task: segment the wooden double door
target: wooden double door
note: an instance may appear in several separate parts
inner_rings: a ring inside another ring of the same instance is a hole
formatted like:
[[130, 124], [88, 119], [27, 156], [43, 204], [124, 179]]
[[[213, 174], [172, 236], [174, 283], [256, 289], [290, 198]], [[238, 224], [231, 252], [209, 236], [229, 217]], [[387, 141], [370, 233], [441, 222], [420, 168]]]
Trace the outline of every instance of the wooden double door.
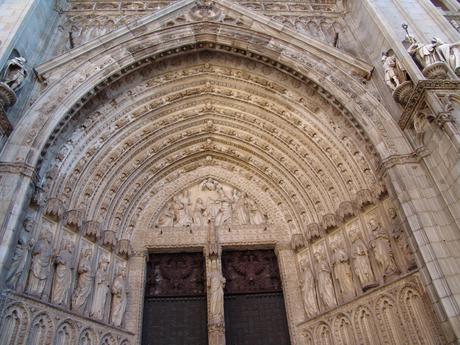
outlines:
[[[208, 345], [207, 326], [206, 275], [204, 256], [200, 253], [167, 254], [151, 254], [148, 262], [147, 281], [145, 294], [142, 341], [142, 345]], [[227, 345], [286, 345], [290, 344], [281, 284], [276, 256], [272, 250], [251, 250], [249, 251], [224, 251], [222, 258], [223, 275], [226, 279], [225, 296], [225, 329]]]

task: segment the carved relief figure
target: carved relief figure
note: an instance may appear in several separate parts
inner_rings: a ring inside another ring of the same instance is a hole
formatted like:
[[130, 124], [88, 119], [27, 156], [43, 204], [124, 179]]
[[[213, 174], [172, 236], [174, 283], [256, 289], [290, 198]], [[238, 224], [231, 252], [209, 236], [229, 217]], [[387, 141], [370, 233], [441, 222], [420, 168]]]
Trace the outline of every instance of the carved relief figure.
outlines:
[[440, 57], [441, 60], [445, 62], [451, 67], [455, 74], [460, 75], [460, 41], [453, 44], [444, 43], [439, 38], [432, 38], [437, 44], [436, 51]]
[[99, 262], [97, 271], [96, 271], [94, 291], [92, 307], [91, 306], [90, 316], [94, 318], [102, 321], [105, 314], [104, 310], [107, 299], [109, 292], [108, 268], [109, 260], [106, 256], [102, 256]]
[[402, 225], [399, 219], [395, 208], [391, 207], [388, 210], [391, 222], [391, 236], [394, 238], [395, 242], [403, 255], [407, 263], [408, 269], [409, 271], [417, 267], [414, 254], [409, 244], [407, 237], [402, 228]]
[[190, 214], [190, 209], [191, 203], [188, 191], [184, 191], [176, 200], [176, 205], [178, 210], [178, 214], [177, 219], [178, 225], [183, 226], [191, 225], [192, 223], [192, 218]]
[[1, 81], [10, 87], [13, 91], [17, 92], [22, 86], [24, 81], [27, 76], [27, 71], [25, 66], [26, 62], [26, 59], [22, 57], [14, 57], [8, 61]]
[[24, 227], [22, 232], [20, 233], [17, 245], [16, 246], [8, 272], [6, 276], [6, 280], [7, 284], [10, 288], [15, 289], [22, 274], [25, 268], [27, 261], [27, 256], [28, 252], [32, 249], [33, 245], [33, 241], [30, 241], [30, 236], [34, 223], [34, 221], [30, 218], [26, 218], [23, 224]]
[[233, 214], [235, 219], [238, 224], [243, 224], [241, 225], [249, 224], [249, 215], [246, 195], [244, 195], [236, 189], [233, 189], [233, 194], [232, 198], [233, 200], [234, 210]]
[[69, 299], [72, 281], [72, 275], [73, 245], [70, 241], [66, 241], [63, 248], [60, 252], [55, 259], [56, 265], [57, 263], [52, 287], [52, 291], [51, 302], [55, 304], [62, 305], [66, 305]]
[[345, 300], [349, 300], [356, 296], [355, 292], [352, 273], [349, 261], [349, 257], [344, 248], [342, 248], [337, 239], [330, 244], [333, 250], [334, 256], [333, 264], [334, 276], [337, 280], [342, 294]]
[[262, 214], [258, 209], [257, 204], [252, 200], [248, 200], [248, 206], [250, 219], [250, 223], [255, 225], [259, 225], [264, 223], [264, 218]]
[[84, 250], [84, 251], [82, 256], [79, 261], [77, 270], [78, 274], [77, 282], [77, 286], [73, 296], [72, 305], [72, 309], [77, 311], [83, 314], [87, 304], [92, 288], [93, 277], [93, 273], [91, 267], [91, 262], [92, 250], [88, 248]]
[[224, 291], [225, 281], [226, 281], [218, 267], [218, 263], [217, 258], [211, 258], [211, 267], [208, 279], [209, 299], [209, 303], [211, 318], [210, 322], [216, 323], [223, 322], [224, 314]]
[[114, 280], [112, 287], [112, 296], [111, 317], [111, 321], [114, 326], [121, 327], [126, 308], [127, 302], [127, 297], [126, 274], [126, 268], [123, 266], [121, 266]]
[[389, 276], [397, 272], [398, 269], [394, 260], [393, 254], [388, 236], [382, 228], [380, 224], [373, 218], [371, 218], [368, 223], [371, 231], [371, 239], [370, 244], [373, 250], [376, 260], [380, 266], [385, 276]]
[[411, 41], [413, 42], [407, 50], [409, 54], [413, 56], [415, 60], [419, 63], [422, 69], [436, 62], [439, 62], [440, 60], [437, 55], [436, 49], [439, 44], [436, 39], [433, 39], [431, 43], [427, 44], [423, 44], [416, 41], [415, 37], [410, 37]]
[[331, 309], [337, 305], [333, 284], [331, 276], [331, 270], [329, 265], [325, 257], [324, 253], [318, 251], [314, 253], [317, 264], [316, 266], [317, 276], [318, 291], [319, 297], [326, 309]]
[[367, 246], [366, 246], [359, 233], [358, 227], [351, 228], [349, 233], [351, 242], [352, 242], [351, 253], [353, 268], [360, 281], [363, 291], [365, 291], [370, 288], [376, 286], [375, 277], [370, 263]]
[[174, 223], [175, 213], [174, 207], [174, 203], [172, 202], [168, 202], [165, 208], [160, 216], [158, 223], [158, 226], [168, 227], [172, 227]]
[[215, 221], [217, 226], [220, 225], [230, 223], [232, 220], [232, 201], [225, 193], [222, 187], [221, 186], [218, 190], [219, 198], [218, 202], [220, 203], [220, 208]]
[[306, 260], [301, 260], [300, 267], [302, 272], [301, 285], [302, 294], [304, 305], [304, 307], [308, 320], [318, 314], [319, 310], [316, 298], [317, 294], [316, 289], [314, 277], [309, 264]]
[[52, 254], [51, 240], [53, 236], [50, 231], [45, 230], [40, 235], [39, 239], [32, 248], [32, 257], [27, 288], [27, 292], [30, 294], [41, 298], [45, 287], [46, 281], [50, 273], [50, 262]]
[[203, 201], [201, 198], [197, 198], [196, 202], [194, 207], [192, 217], [193, 215], [193, 224], [200, 226], [205, 225], [206, 223], [205, 218], [206, 210], [206, 206], [205, 206]]
[[387, 85], [392, 89], [390, 90], [395, 90], [400, 84], [406, 81], [406, 78], [404, 69], [394, 55], [388, 55], [388, 53], [382, 53], [382, 62], [385, 75], [385, 81]]

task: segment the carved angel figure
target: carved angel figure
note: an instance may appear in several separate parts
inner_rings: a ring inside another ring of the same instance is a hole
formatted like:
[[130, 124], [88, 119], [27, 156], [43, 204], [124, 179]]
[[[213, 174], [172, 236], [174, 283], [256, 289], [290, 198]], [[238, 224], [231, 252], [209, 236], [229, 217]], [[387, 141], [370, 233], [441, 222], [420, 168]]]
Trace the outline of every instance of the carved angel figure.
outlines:
[[345, 300], [349, 300], [356, 296], [355, 292], [352, 272], [349, 261], [349, 257], [345, 250], [341, 247], [339, 243], [334, 242], [330, 245], [333, 249], [334, 257], [333, 270], [334, 268], [334, 276], [337, 280], [342, 294]]
[[393, 255], [389, 239], [387, 235], [378, 222], [372, 217], [369, 221], [369, 225], [371, 232], [371, 239], [370, 244], [373, 249], [376, 260], [380, 266], [385, 276], [390, 276], [398, 271]]
[[15, 289], [22, 274], [25, 268], [27, 261], [27, 256], [28, 252], [32, 249], [33, 245], [33, 241], [30, 241], [30, 235], [33, 227], [34, 221], [30, 218], [26, 218], [23, 224], [24, 227], [22, 232], [20, 233], [17, 245], [16, 246], [8, 272], [6, 276], [6, 280], [7, 284], [10, 288]]
[[50, 274], [50, 262], [52, 254], [51, 240], [53, 236], [51, 232], [45, 230], [40, 235], [39, 239], [32, 248], [32, 258], [28, 282], [27, 289], [28, 293], [37, 297], [41, 298], [45, 287], [47, 278]]
[[92, 307], [91, 306], [90, 316], [94, 318], [102, 321], [105, 314], [104, 310], [107, 299], [109, 292], [108, 267], [109, 262], [108, 257], [102, 256], [99, 262], [98, 268], [96, 272], [95, 281], [93, 300]]
[[316, 298], [317, 294], [316, 289], [314, 277], [309, 264], [306, 260], [301, 260], [300, 267], [303, 274], [301, 281], [301, 288], [305, 311], [308, 319], [313, 317], [318, 314], [319, 310]]
[[319, 251], [313, 253], [317, 263], [317, 280], [319, 297], [326, 309], [331, 309], [337, 305], [333, 284], [331, 276], [331, 270], [329, 265], [323, 253]]
[[376, 286], [374, 274], [370, 263], [368, 251], [367, 247], [361, 237], [357, 228], [352, 228], [349, 233], [351, 242], [352, 242], [351, 253], [353, 268], [360, 281], [363, 291], [365, 291], [370, 288]]
[[66, 241], [63, 248], [55, 258], [56, 266], [52, 288], [51, 302], [58, 305], [65, 305], [68, 303], [68, 299], [70, 295], [70, 291], [72, 282], [72, 272], [73, 250], [73, 245], [70, 241]]
[[22, 57], [17, 57], [10, 59], [7, 63], [5, 70], [2, 77], [2, 82], [9, 86], [13, 91], [17, 92], [22, 86], [24, 81], [27, 76], [27, 71], [25, 66], [26, 62], [26, 59]]
[[77, 272], [78, 270], [77, 286], [73, 296], [72, 305], [72, 309], [77, 311], [83, 314], [85, 310], [91, 293], [93, 280], [94, 276], [91, 267], [91, 262], [92, 250], [88, 248], [84, 250], [82, 257], [79, 260]]
[[126, 268], [123, 266], [121, 266], [114, 280], [112, 287], [112, 296], [111, 317], [111, 321], [113, 325], [117, 327], [121, 327], [127, 304], [127, 298], [126, 275]]

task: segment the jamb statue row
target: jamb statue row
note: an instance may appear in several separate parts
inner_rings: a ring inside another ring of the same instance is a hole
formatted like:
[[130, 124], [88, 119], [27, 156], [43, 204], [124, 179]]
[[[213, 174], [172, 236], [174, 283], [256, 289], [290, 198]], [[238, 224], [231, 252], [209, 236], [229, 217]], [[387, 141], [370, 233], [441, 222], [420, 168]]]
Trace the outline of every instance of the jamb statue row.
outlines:
[[[313, 253], [314, 264], [310, 266], [309, 259], [301, 259], [300, 264], [301, 273], [300, 286], [306, 314], [309, 319], [319, 314], [320, 310], [327, 311], [337, 306], [339, 302], [337, 297], [342, 296], [342, 302], [348, 302], [357, 296], [356, 285], [359, 285], [362, 292], [380, 285], [376, 276], [376, 269], [382, 273], [384, 280], [401, 272], [397, 265], [389, 236], [376, 219], [371, 218], [368, 223], [370, 234], [370, 240], [368, 244], [365, 243], [357, 226], [352, 227], [348, 232], [351, 246], [349, 255], [343, 241], [336, 239], [330, 243], [332, 268], [328, 261], [324, 249], [317, 248]], [[406, 266], [410, 271], [416, 267], [415, 259], [399, 222], [394, 208], [390, 208], [389, 213], [391, 220], [391, 235], [407, 262]], [[370, 255], [371, 251], [375, 260], [373, 265]], [[336, 283], [336, 290], [334, 286], [334, 279]], [[312, 271], [314, 267], [316, 274]], [[357, 279], [358, 284], [354, 280]]]
[[50, 302], [61, 307], [69, 307], [70, 301], [70, 309], [84, 315], [89, 306], [89, 316], [100, 321], [104, 321], [105, 307], [111, 296], [110, 322], [117, 327], [121, 327], [127, 303], [127, 272], [124, 263], [117, 266], [115, 277], [110, 285], [109, 258], [101, 254], [96, 272], [92, 268], [92, 249], [88, 248], [83, 249], [77, 268], [76, 277], [76, 285], [72, 296], [72, 286], [74, 274], [73, 260], [74, 250], [74, 244], [69, 240], [65, 240], [62, 248], [57, 254], [53, 254], [52, 243], [53, 235], [48, 229], [41, 232], [38, 241], [29, 240], [30, 233], [33, 227], [33, 221], [29, 218], [24, 221], [24, 228], [18, 241], [6, 279], [7, 284], [11, 289], [16, 289], [22, 273], [26, 268], [29, 251], [31, 256], [30, 265], [25, 292], [30, 295], [45, 300], [45, 287], [52, 274], [52, 265], [56, 265], [52, 279]]

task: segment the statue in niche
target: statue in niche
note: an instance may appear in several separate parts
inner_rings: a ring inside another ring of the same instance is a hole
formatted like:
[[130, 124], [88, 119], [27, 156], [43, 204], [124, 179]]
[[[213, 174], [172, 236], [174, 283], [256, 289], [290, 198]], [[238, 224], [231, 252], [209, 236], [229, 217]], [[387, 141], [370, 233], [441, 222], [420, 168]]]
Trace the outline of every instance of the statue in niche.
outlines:
[[172, 227], [174, 224], [175, 212], [174, 207], [174, 203], [172, 202], [168, 202], [165, 208], [160, 216], [158, 223], [158, 226], [167, 227]]
[[27, 256], [28, 252], [32, 249], [34, 243], [30, 239], [31, 232], [34, 225], [34, 221], [30, 218], [26, 218], [23, 223], [23, 230], [20, 234], [6, 277], [6, 283], [10, 288], [15, 289], [24, 270], [27, 262]]
[[110, 291], [109, 286], [108, 271], [109, 259], [103, 255], [100, 260], [98, 266], [95, 277], [95, 283], [94, 290], [93, 301], [90, 313], [90, 317], [92, 317], [99, 320], [103, 320], [105, 314], [104, 310], [108, 295]]
[[259, 225], [264, 223], [264, 218], [262, 214], [259, 210], [257, 205], [254, 200], [249, 199], [248, 202], [248, 206], [250, 219], [250, 223], [255, 225]]
[[436, 52], [436, 49], [439, 44], [436, 39], [432, 39], [431, 43], [425, 44], [420, 43], [411, 35], [408, 39], [412, 43], [407, 50], [410, 55], [418, 62], [422, 69], [432, 64], [440, 61], [440, 60]]
[[394, 207], [389, 207], [388, 212], [390, 217], [391, 225], [391, 235], [395, 241], [395, 242], [403, 255], [407, 263], [408, 270], [411, 270], [417, 267], [414, 254], [409, 244], [407, 237], [402, 228], [402, 225], [400, 221], [396, 211]]
[[356, 296], [354, 287], [352, 270], [349, 261], [349, 257], [348, 255], [338, 242], [338, 239], [337, 239], [331, 243], [331, 248], [333, 249], [334, 257], [333, 264], [334, 276], [337, 280], [342, 294], [345, 300], [349, 300]]
[[352, 243], [351, 249], [351, 253], [353, 268], [361, 284], [363, 291], [365, 291], [373, 287], [377, 286], [372, 268], [370, 263], [368, 251], [367, 247], [362, 239], [360, 234], [358, 228], [354, 227], [349, 232], [350, 239]]
[[378, 222], [373, 218], [371, 218], [368, 223], [371, 233], [371, 237], [370, 244], [373, 249], [376, 261], [380, 265], [384, 275], [386, 277], [390, 276], [397, 273], [398, 269], [395, 262], [389, 239], [386, 233]]
[[120, 266], [117, 274], [114, 280], [112, 287], [112, 296], [111, 317], [111, 321], [113, 325], [117, 327], [121, 327], [126, 308], [127, 302], [127, 297], [126, 274], [126, 270], [125, 266]]
[[382, 62], [384, 70], [385, 76], [385, 81], [392, 91], [393, 91], [401, 84], [407, 80], [405, 71], [395, 56], [384, 52], [382, 55]]
[[177, 197], [176, 202], [176, 204], [178, 212], [177, 221], [179, 226], [188, 226], [192, 224], [192, 218], [190, 214], [190, 209], [191, 203], [189, 193], [186, 189], [181, 195]]
[[308, 319], [312, 318], [318, 314], [319, 310], [316, 297], [317, 295], [315, 284], [314, 277], [309, 264], [306, 260], [301, 260], [300, 266], [302, 274], [301, 283], [301, 288], [305, 311]]
[[331, 276], [331, 270], [326, 258], [323, 252], [318, 251], [313, 254], [318, 265], [316, 265], [318, 290], [319, 297], [326, 309], [331, 309], [337, 305], [333, 284]]
[[192, 215], [194, 225], [203, 226], [206, 224], [206, 219], [205, 221], [206, 213], [206, 207], [202, 199], [201, 198], [197, 198], [195, 202], [195, 204]]
[[211, 317], [210, 323], [219, 323], [223, 322], [224, 318], [224, 287], [226, 281], [221, 272], [218, 266], [218, 258], [213, 257], [210, 264], [211, 266], [207, 284], [210, 298], [210, 311]]
[[32, 257], [30, 270], [27, 288], [27, 292], [31, 295], [41, 298], [46, 284], [47, 279], [50, 274], [50, 267], [52, 252], [52, 248], [51, 243], [53, 235], [50, 231], [44, 230], [40, 235], [39, 239], [32, 248]]
[[76, 289], [73, 296], [72, 305], [72, 309], [77, 311], [82, 314], [84, 313], [87, 304], [91, 293], [93, 280], [94, 276], [91, 267], [92, 250], [88, 248], [83, 251], [83, 254], [79, 261], [77, 270], [78, 274], [77, 283]]
[[8, 61], [4, 72], [1, 81], [7, 85], [11, 89], [16, 93], [18, 92], [23, 85], [23, 83], [27, 76], [27, 71], [25, 66], [26, 62], [27, 62], [25, 58], [21, 57], [14, 57]]
[[236, 222], [239, 224], [243, 225], [248, 224], [250, 223], [250, 219], [249, 215], [248, 206], [247, 196], [238, 191], [237, 189], [233, 189], [233, 194], [232, 196], [234, 208], [233, 214]]
[[56, 266], [52, 288], [51, 302], [58, 305], [66, 305], [69, 299], [72, 281], [72, 272], [73, 250], [74, 248], [73, 243], [68, 240], [64, 243], [64, 247], [55, 258]]

